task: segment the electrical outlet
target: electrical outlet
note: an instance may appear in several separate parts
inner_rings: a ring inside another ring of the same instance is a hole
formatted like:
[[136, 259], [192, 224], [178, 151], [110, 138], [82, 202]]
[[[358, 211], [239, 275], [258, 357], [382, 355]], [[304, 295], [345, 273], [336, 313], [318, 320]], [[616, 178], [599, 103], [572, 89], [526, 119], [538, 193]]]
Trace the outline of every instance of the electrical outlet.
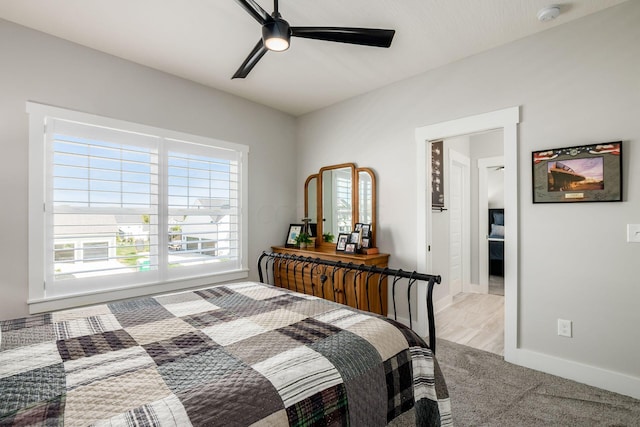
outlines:
[[627, 224], [627, 242], [629, 242], [640, 243], [640, 224]]
[[558, 334], [559, 336], [563, 336], [571, 338], [572, 336], [572, 321], [570, 320], [558, 319]]

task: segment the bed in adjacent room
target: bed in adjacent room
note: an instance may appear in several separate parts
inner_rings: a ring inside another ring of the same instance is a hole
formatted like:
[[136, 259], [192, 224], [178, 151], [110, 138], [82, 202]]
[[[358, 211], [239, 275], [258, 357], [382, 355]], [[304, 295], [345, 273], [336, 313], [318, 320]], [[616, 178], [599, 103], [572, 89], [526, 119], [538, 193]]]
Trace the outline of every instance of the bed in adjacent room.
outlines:
[[412, 330], [392, 320], [319, 298], [260, 283], [245, 282], [215, 286], [200, 290], [98, 305], [0, 322], [3, 337], [0, 346], [0, 425], [148, 425], [161, 426], [212, 425], [238, 426], [325, 425], [383, 426], [410, 410], [415, 413], [416, 425], [448, 425], [451, 421], [448, 392], [432, 350]]
[[488, 237], [489, 253], [489, 274], [495, 276], [504, 276], [504, 209], [492, 208], [488, 210], [489, 222], [489, 233]]

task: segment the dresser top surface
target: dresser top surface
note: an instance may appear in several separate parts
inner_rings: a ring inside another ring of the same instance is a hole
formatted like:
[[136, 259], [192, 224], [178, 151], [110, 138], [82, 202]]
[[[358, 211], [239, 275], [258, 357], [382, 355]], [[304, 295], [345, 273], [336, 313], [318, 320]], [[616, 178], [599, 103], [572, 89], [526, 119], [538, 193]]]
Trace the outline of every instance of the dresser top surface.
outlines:
[[335, 257], [353, 262], [363, 262], [375, 260], [385, 259], [385, 260], [389, 258], [389, 254], [380, 253], [372, 254], [351, 254], [336, 250], [329, 247], [318, 247], [303, 249], [293, 247], [277, 246], [272, 246], [272, 250], [275, 252], [283, 252], [299, 254], [299, 255], [307, 257]]

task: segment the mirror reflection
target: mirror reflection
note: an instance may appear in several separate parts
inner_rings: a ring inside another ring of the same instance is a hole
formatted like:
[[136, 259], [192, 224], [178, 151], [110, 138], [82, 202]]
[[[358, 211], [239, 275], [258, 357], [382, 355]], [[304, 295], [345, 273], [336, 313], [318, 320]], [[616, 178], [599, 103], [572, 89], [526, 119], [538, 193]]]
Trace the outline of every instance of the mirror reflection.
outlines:
[[371, 224], [373, 221], [373, 178], [372, 180], [373, 172], [367, 169], [358, 169], [358, 198], [359, 202], [358, 217], [358, 222], [367, 224]]
[[323, 233], [330, 233], [337, 237], [339, 233], [348, 233], [352, 230], [353, 218], [353, 188], [352, 175], [353, 167], [344, 167], [340, 168], [323, 170], [322, 174], [322, 198], [323, 220], [322, 225]]

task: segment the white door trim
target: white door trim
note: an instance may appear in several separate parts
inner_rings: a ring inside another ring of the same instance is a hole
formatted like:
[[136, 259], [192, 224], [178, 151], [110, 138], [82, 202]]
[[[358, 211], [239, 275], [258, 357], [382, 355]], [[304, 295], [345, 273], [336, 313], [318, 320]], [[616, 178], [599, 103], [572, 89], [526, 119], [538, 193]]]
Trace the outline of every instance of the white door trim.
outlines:
[[[431, 165], [431, 154], [427, 147], [430, 141], [502, 128], [505, 163], [505, 258], [510, 260], [505, 266], [505, 346], [504, 350], [505, 360], [510, 361], [517, 358], [518, 336], [518, 271], [519, 267], [518, 246], [518, 143], [517, 125], [520, 121], [519, 106], [416, 128], [415, 133], [417, 148], [417, 266], [420, 271], [433, 273], [431, 255], [428, 250], [432, 237], [431, 223], [432, 219], [431, 204]], [[418, 333], [426, 336], [428, 328], [426, 314], [426, 306], [419, 305], [416, 326]], [[418, 294], [419, 301], [426, 300], [426, 289], [420, 286]], [[435, 295], [443, 296], [436, 287]]]

